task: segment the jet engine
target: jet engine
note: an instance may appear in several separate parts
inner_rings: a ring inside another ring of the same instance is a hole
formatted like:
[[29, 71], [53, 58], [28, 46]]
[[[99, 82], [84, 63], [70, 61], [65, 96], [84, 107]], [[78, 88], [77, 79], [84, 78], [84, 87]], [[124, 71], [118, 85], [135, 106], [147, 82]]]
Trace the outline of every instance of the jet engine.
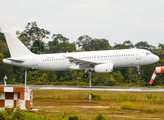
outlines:
[[[95, 65], [94, 70], [96, 72], [112, 72], [113, 70], [113, 64], [111, 63], [107, 63], [105, 64], [101, 64]], [[92, 70], [93, 72], [93, 69]]]

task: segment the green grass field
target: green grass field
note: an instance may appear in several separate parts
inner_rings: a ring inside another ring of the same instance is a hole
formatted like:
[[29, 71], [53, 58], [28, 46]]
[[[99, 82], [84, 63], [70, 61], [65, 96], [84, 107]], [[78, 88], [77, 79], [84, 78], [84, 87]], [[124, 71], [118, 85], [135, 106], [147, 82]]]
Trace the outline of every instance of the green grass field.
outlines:
[[[109, 120], [146, 120], [160, 120], [164, 119], [164, 93], [162, 92], [126, 92], [92, 91], [77, 91], [57, 90], [35, 90], [33, 91], [34, 97], [33, 104], [33, 108], [37, 108], [40, 110], [36, 113], [39, 115], [44, 115], [53, 120], [104, 120], [102, 119]], [[88, 100], [88, 96], [90, 92], [92, 95], [92, 100], [90, 101]]]

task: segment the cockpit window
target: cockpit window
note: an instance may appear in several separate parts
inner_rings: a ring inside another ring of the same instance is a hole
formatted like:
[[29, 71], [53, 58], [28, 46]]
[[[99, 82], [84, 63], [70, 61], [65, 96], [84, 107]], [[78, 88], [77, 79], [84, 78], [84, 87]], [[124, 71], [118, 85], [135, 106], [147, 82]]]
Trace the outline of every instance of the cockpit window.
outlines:
[[151, 55], [153, 53], [149, 52], [146, 52], [146, 55]]

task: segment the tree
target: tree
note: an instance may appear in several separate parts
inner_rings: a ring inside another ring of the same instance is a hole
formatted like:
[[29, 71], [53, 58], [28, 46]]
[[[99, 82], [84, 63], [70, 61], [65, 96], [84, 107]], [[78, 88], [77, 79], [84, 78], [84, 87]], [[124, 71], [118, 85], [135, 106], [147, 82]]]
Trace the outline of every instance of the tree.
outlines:
[[54, 53], [69, 52], [76, 51], [76, 48], [75, 43], [69, 43], [69, 39], [60, 34], [54, 34], [52, 38], [53, 38], [53, 40], [48, 42], [47, 45], [48, 48], [46, 53]]
[[124, 41], [122, 44], [118, 44], [116, 42], [113, 48], [116, 49], [127, 49], [134, 48], [134, 46], [130, 40], [126, 40], [128, 41]]
[[30, 84], [45, 84], [45, 85], [49, 84], [48, 75], [47, 76], [47, 71], [46, 71], [32, 70], [30, 71], [28, 71], [27, 82], [28, 84], [32, 83]]
[[71, 80], [69, 76], [70, 75], [65, 75], [63, 79], [65, 81], [70, 81]]
[[136, 49], [137, 48], [144, 49], [152, 50], [156, 49], [156, 47], [148, 44], [145, 40], [144, 42], [142, 41], [141, 41], [135, 44]]
[[144, 86], [145, 84], [144, 78], [143, 80], [142, 77], [140, 75], [136, 74], [136, 68], [129, 67], [131, 68], [128, 68], [127, 74], [129, 82], [131, 86], [136, 86], [134, 85], [139, 86]]
[[72, 80], [77, 80], [78, 75], [77, 72], [78, 71], [73, 71], [72, 70], [71, 75]]
[[25, 26], [26, 29], [22, 32], [21, 33], [17, 31], [17, 33], [19, 36], [20, 37], [24, 38], [26, 42], [30, 47], [31, 45], [31, 43], [36, 40], [43, 40], [44, 38], [48, 38], [47, 34], [48, 36], [50, 33], [50, 32], [44, 29], [42, 29], [38, 27], [36, 22], [31, 22], [33, 23], [28, 23], [26, 27]]
[[5, 57], [9, 57], [10, 55], [6, 42], [1, 40], [0, 38], [0, 54], [1, 52], [4, 56]]
[[1, 28], [0, 30], [0, 40], [5, 41], [6, 41], [5, 38], [4, 34], [1, 32]]
[[153, 73], [156, 66], [156, 64], [150, 64], [152, 65], [141, 66], [140, 71], [141, 69], [141, 76], [140, 74], [141, 80], [142, 78], [145, 82], [145, 85], [148, 85], [149, 82], [152, 74]]
[[58, 77], [55, 71], [48, 71], [46, 72], [48, 77], [49, 82], [54, 83], [52, 82], [57, 82], [59, 80], [57, 79]]
[[128, 49], [133, 48], [134, 48], [134, 46], [130, 40], [127, 40], [123, 42], [124, 45], [128, 47], [126, 48], [130, 48]]
[[2, 53], [0, 53], [0, 81], [2, 82], [3, 79], [5, 75], [8, 77], [8, 82], [10, 83], [14, 83], [15, 82], [14, 77], [13, 69], [11, 65], [5, 64], [4, 64], [2, 60], [4, 59], [4, 57]]
[[120, 71], [115, 71], [117, 72], [113, 72], [112, 75], [114, 79], [115, 79], [117, 84], [115, 85], [119, 85], [119, 86], [124, 84], [125, 80], [125, 78], [124, 77]]
[[78, 46], [78, 50], [82, 49], [80, 50], [84, 51], [89, 51], [89, 45], [92, 39], [91, 37], [87, 35], [82, 35], [84, 36], [80, 36], [78, 39], [76, 43]]
[[15, 81], [18, 83], [24, 83], [25, 81], [25, 70], [24, 72], [25, 68], [20, 67], [16, 66], [13, 66], [13, 71], [15, 76], [14, 77]]
[[116, 85], [116, 81], [112, 75], [113, 74], [107, 73], [95, 73], [97, 74], [93, 75], [93, 80], [92, 78], [93, 84], [93, 85], [97, 85], [101, 86], [106, 85], [111, 86]]
[[80, 51], [90, 51], [103, 50], [107, 50], [112, 48], [109, 43], [107, 39], [96, 39], [98, 38], [93, 39], [87, 35], [83, 35], [85, 36], [80, 36], [77, 41], [76, 44], [77, 45], [78, 45]]
[[106, 85], [110, 86], [114, 86], [117, 85], [117, 81], [115, 79], [112, 74], [111, 74], [108, 79], [108, 84]]
[[104, 39], [94, 39], [92, 40], [91, 40], [88, 46], [87, 50], [91, 51], [102, 50], [108, 50], [112, 48], [109, 43], [108, 40]]
[[53, 34], [52, 39], [52, 41], [49, 41], [47, 44], [48, 47], [50, 48], [54, 46], [56, 46], [61, 43], [69, 43], [69, 39], [65, 37], [61, 34]]
[[31, 51], [34, 53], [38, 54], [42, 54], [46, 51], [45, 50], [44, 42], [43, 42], [40, 40], [36, 40], [35, 42], [34, 40], [33, 46], [32, 44]]
[[36, 77], [37, 84], [41, 84], [45, 85], [49, 84], [48, 77], [46, 73], [44, 73], [46, 72], [42, 73], [42, 75], [37, 78]]
[[158, 46], [158, 48], [164, 50], [164, 44], [159, 43]]

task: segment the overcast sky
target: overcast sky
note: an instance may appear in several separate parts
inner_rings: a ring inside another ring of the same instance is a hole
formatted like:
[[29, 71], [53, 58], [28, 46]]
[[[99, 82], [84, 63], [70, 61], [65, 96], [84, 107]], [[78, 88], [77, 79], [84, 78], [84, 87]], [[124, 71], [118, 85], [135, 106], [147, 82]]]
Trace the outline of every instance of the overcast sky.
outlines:
[[23, 31], [28, 22], [36, 22], [39, 27], [50, 31], [51, 35], [56, 34], [61, 34], [66, 37], [72, 42], [76, 41], [80, 36], [84, 35], [88, 35], [93, 38], [104, 38], [109, 40], [109, 42], [112, 46], [116, 43], [122, 43], [127, 40], [129, 40], [134, 44], [135, 44], [141, 41], [147, 41], [151, 45], [158, 46], [158, 42], [164, 44], [164, 0], [2, 0], [0, 4], [0, 27], [4, 31], [11, 31], [15, 33], [16, 30], [20, 30]]

